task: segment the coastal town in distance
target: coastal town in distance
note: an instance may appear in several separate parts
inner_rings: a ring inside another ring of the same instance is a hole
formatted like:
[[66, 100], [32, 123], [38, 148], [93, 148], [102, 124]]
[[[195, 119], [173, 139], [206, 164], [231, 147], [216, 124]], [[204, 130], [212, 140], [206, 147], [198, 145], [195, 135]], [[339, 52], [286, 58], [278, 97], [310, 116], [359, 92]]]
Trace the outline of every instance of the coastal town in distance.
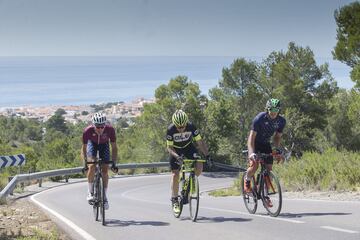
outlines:
[[82, 105], [55, 106], [29, 106], [0, 108], [0, 115], [11, 117], [17, 117], [27, 119], [31, 119], [43, 122], [45, 122], [52, 116], [53, 116], [58, 109], [63, 109], [65, 112], [63, 116], [67, 122], [74, 124], [81, 122], [89, 122], [91, 119], [91, 115], [95, 112], [100, 111], [105, 113], [107, 117], [108, 121], [113, 122], [121, 118], [130, 119], [135, 117], [140, 116], [144, 108], [144, 104], [156, 102], [153, 99], [138, 98], [130, 102], [102, 103], [103, 104]]

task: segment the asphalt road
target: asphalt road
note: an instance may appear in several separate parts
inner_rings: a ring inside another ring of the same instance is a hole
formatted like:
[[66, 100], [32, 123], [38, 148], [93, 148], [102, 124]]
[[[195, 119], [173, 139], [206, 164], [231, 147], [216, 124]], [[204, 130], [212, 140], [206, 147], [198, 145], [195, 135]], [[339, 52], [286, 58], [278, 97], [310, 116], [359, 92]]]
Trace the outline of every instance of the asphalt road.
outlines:
[[[74, 239], [116, 239], [139, 240], [144, 239], [151, 240], [188, 239], [205, 239], [210, 240], [227, 239], [249, 239], [258, 240], [268, 239], [301, 240], [306, 239], [333, 240], [360, 240], [360, 201], [327, 201], [296, 199], [284, 199], [282, 211], [279, 217], [268, 217], [265, 210], [260, 203], [256, 215], [249, 214], [245, 208], [241, 197], [211, 197], [206, 194], [201, 194], [200, 208], [197, 222], [191, 222], [187, 205], [185, 206], [181, 217], [177, 219], [173, 217], [170, 205], [170, 175], [152, 175], [150, 176], [124, 177], [110, 179], [109, 201], [110, 209], [106, 212], [107, 226], [102, 226], [100, 222], [94, 222], [91, 206], [86, 203], [87, 182], [83, 182], [54, 188], [32, 196], [32, 200], [48, 211], [54, 220]], [[232, 185], [235, 177], [228, 174], [204, 174], [200, 179], [200, 190], [203, 191]]]

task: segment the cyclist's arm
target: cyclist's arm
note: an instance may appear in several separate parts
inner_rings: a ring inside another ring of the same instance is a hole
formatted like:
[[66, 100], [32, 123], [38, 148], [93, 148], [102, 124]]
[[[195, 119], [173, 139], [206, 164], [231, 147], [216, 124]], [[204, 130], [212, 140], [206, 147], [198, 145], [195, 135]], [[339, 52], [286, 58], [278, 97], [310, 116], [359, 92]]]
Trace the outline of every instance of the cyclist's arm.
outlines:
[[278, 148], [279, 146], [280, 148], [281, 137], [282, 139], [282, 133], [278, 132], [275, 132], [275, 134], [273, 138], [273, 143], [274, 147]]
[[204, 156], [208, 156], [209, 155], [207, 146], [206, 146], [205, 142], [201, 139], [197, 141], [196, 142], [196, 143], [198, 147], [203, 154]]
[[84, 166], [86, 163], [85, 162], [87, 159], [87, 144], [82, 144], [82, 148], [81, 155], [84, 162]]
[[257, 133], [256, 131], [252, 130], [250, 130], [250, 134], [249, 135], [247, 144], [248, 150], [248, 155], [250, 158], [251, 154], [255, 153], [255, 141]]
[[111, 144], [112, 151], [111, 149], [112, 154], [112, 158], [113, 164], [116, 164], [117, 159], [117, 155], [118, 151], [116, 142], [110, 142]]
[[167, 147], [167, 152], [168, 150], [169, 154], [175, 158], [178, 158], [179, 156], [176, 152], [173, 146], [169, 145]]

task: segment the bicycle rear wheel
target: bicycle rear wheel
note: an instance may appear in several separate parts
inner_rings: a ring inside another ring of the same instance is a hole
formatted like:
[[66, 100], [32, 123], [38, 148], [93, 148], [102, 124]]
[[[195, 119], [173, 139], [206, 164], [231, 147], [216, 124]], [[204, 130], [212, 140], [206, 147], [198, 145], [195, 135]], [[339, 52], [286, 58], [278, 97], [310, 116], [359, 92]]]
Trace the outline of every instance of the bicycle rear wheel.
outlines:
[[99, 219], [99, 194], [100, 190], [99, 187], [99, 183], [97, 178], [96, 176], [94, 183], [94, 196], [93, 209], [93, 213], [95, 221], [98, 221]]
[[270, 172], [268, 174], [264, 176], [262, 191], [262, 200], [265, 208], [269, 214], [269, 215], [273, 217], [277, 217], [280, 213], [282, 206], [282, 193], [280, 183], [278, 179], [274, 173]]
[[245, 172], [242, 177], [241, 180], [241, 192], [243, 196], [243, 201], [244, 199], [245, 206], [249, 213], [254, 214], [256, 213], [258, 203], [257, 202], [257, 197], [255, 180], [254, 176], [252, 177], [251, 182], [252, 192], [249, 193], [245, 192], [244, 188], [244, 184], [245, 180], [246, 172]]
[[100, 212], [102, 223], [102, 225], [105, 225], [106, 224], [105, 219], [105, 209], [104, 205], [105, 201], [105, 189], [103, 184], [103, 180], [101, 176], [100, 178], [99, 185], [100, 200], [99, 198], [100, 202], [99, 200], [100, 208]]
[[194, 222], [198, 219], [197, 218], [199, 207], [199, 184], [198, 177], [195, 175], [194, 175], [190, 177], [190, 186], [188, 196], [189, 204], [190, 216], [193, 222]]

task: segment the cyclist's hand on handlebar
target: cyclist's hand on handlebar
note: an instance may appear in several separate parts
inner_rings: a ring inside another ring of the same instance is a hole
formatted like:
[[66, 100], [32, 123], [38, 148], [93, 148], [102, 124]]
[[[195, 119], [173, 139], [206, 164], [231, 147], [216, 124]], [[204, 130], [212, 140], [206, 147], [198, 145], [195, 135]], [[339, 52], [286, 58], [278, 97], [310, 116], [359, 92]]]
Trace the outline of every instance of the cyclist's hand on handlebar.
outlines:
[[88, 166], [84, 166], [82, 169], [82, 173], [85, 174], [85, 172], [89, 171], [88, 170]]
[[176, 161], [176, 165], [177, 163], [180, 167], [182, 165], [184, 158], [184, 157], [185, 156], [181, 155], [177, 157], [175, 163]]
[[206, 165], [207, 164], [209, 168], [212, 168], [214, 165], [213, 161], [210, 156], [211, 155], [209, 155], [205, 157], [206, 161]]
[[271, 152], [273, 152], [275, 159], [276, 157], [277, 163], [281, 163], [284, 162], [284, 158], [283, 151], [281, 149], [277, 148], [276, 148]]
[[254, 161], [255, 161], [257, 157], [255, 153], [251, 153], [249, 156], [249, 160]]
[[117, 173], [119, 169], [118, 168], [115, 163], [112, 163], [111, 170], [115, 173]]

